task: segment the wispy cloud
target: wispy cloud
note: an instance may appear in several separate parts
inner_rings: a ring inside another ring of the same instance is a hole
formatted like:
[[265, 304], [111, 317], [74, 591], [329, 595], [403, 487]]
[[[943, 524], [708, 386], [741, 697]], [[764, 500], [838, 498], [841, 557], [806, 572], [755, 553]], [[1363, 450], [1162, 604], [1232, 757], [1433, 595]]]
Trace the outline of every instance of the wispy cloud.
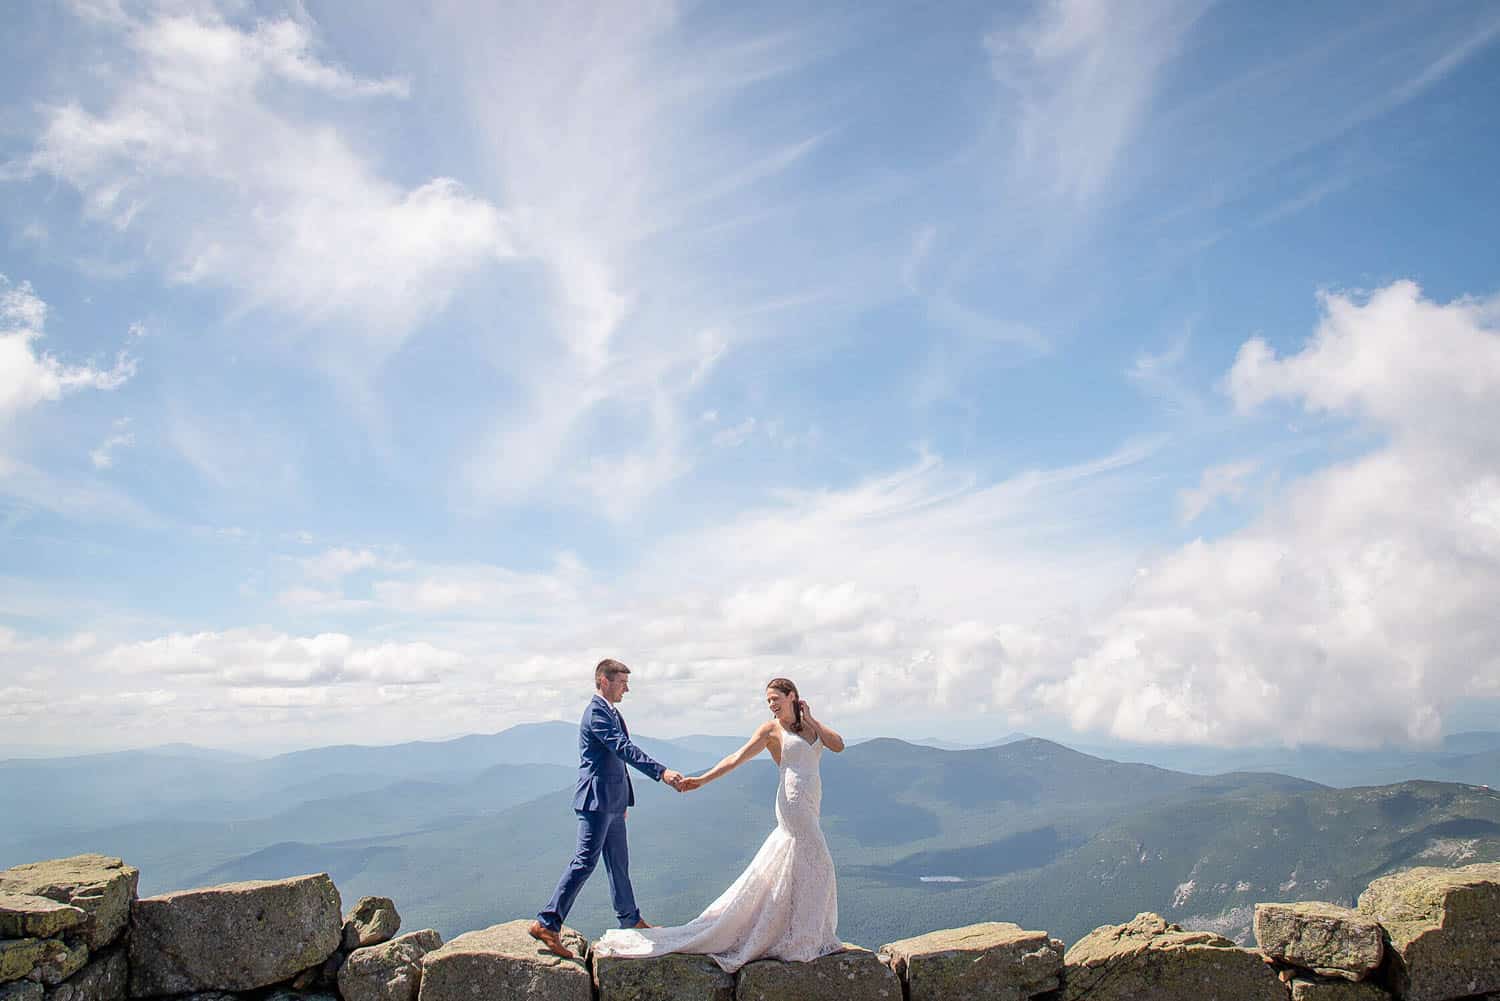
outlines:
[[63, 96], [41, 111], [45, 124], [33, 153], [12, 166], [12, 172], [52, 175], [79, 190], [91, 214], [138, 238], [138, 247], [180, 283], [217, 286], [235, 292], [243, 309], [270, 309], [313, 343], [313, 356], [342, 378], [368, 371], [445, 303], [458, 282], [478, 265], [513, 253], [507, 222], [495, 207], [442, 176], [409, 188], [393, 181], [347, 140], [335, 121], [284, 99], [281, 88], [309, 91], [334, 99], [400, 98], [409, 90], [404, 80], [359, 78], [316, 54], [316, 38], [303, 21], [270, 18], [244, 28], [209, 7], [105, 18], [96, 28], [108, 35], [107, 90]]
[[997, 29], [984, 38], [993, 76], [1015, 96], [1018, 149], [1024, 171], [1038, 189], [1071, 202], [1086, 202], [1107, 186], [1118, 162], [1144, 121], [1164, 69], [1178, 52], [1189, 29], [1209, 4], [1200, 0], [1154, 0], [1122, 6], [1098, 0], [1044, 0], [1035, 18], [1017, 26]]

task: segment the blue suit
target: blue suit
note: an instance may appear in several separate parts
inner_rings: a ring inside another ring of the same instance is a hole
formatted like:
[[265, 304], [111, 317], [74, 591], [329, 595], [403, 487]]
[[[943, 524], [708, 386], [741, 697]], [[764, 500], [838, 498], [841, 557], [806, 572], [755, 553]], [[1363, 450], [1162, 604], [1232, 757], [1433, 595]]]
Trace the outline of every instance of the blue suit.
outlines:
[[538, 914], [539, 923], [553, 930], [560, 929], [579, 890], [592, 873], [602, 855], [610, 882], [612, 901], [621, 927], [632, 927], [641, 919], [630, 881], [625, 811], [636, 802], [626, 763], [659, 781], [666, 769], [632, 743], [623, 719], [608, 701], [596, 693], [586, 708], [580, 723], [580, 767], [573, 805], [579, 820], [577, 849], [545, 909]]

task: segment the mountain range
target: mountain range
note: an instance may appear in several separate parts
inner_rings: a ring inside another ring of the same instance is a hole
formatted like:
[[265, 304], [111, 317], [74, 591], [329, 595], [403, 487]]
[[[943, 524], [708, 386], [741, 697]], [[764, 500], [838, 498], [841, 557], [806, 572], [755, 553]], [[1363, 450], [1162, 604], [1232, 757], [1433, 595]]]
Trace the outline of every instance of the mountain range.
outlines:
[[[1233, 770], [1208, 775], [1109, 758], [1018, 734], [987, 747], [931, 746], [878, 737], [824, 756], [824, 828], [839, 871], [842, 937], [868, 946], [925, 930], [981, 920], [1013, 920], [1072, 941], [1094, 927], [1146, 910], [1245, 939], [1253, 902], [1280, 899], [1350, 900], [1374, 875], [1412, 864], [1451, 864], [1500, 858], [1500, 795], [1484, 787], [1500, 776], [1500, 734], [1457, 734], [1438, 751], [1409, 754], [1282, 752], [1278, 760], [1318, 774], [1364, 775], [1392, 780], [1348, 789], [1277, 771]], [[122, 856], [142, 869], [141, 893], [240, 879], [328, 870], [349, 900], [366, 893], [394, 897], [409, 928], [433, 926], [446, 935], [531, 913], [546, 899], [572, 848], [571, 786], [576, 767], [576, 727], [545, 722], [451, 741], [321, 748], [261, 759], [176, 747], [80, 757], [0, 761], [0, 866], [89, 850]], [[649, 781], [637, 782], [639, 805], [630, 815], [633, 881], [651, 921], [670, 924], [690, 919], [736, 876], [772, 826], [776, 771], [764, 757], [693, 794], [681, 795]], [[651, 755], [683, 771], [698, 771], [741, 743], [739, 738], [697, 735], [673, 740], [639, 739]], [[569, 921], [591, 935], [612, 924], [605, 879], [587, 885]], [[1195, 764], [1238, 763], [1228, 752], [1198, 752]]]

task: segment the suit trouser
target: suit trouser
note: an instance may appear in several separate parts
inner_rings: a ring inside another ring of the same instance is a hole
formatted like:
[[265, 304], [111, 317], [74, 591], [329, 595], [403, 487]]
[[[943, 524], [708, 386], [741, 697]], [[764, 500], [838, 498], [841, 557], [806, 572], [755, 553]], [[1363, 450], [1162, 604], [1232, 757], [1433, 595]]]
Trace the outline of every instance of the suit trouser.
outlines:
[[613, 905], [621, 928], [632, 927], [640, 921], [640, 913], [635, 901], [629, 875], [629, 861], [625, 812], [575, 811], [579, 819], [576, 851], [546, 907], [538, 915], [538, 921], [552, 930], [560, 929], [579, 891], [592, 873], [602, 855], [609, 880]]

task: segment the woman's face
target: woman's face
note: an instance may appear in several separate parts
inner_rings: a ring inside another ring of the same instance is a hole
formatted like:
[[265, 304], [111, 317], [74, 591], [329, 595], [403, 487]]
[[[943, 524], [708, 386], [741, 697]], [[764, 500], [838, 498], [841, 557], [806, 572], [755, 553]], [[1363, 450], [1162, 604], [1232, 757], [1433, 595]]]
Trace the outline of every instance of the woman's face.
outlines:
[[773, 716], [782, 722], [791, 723], [794, 718], [794, 696], [787, 695], [776, 689], [767, 688], [766, 693], [766, 699], [768, 707]]

